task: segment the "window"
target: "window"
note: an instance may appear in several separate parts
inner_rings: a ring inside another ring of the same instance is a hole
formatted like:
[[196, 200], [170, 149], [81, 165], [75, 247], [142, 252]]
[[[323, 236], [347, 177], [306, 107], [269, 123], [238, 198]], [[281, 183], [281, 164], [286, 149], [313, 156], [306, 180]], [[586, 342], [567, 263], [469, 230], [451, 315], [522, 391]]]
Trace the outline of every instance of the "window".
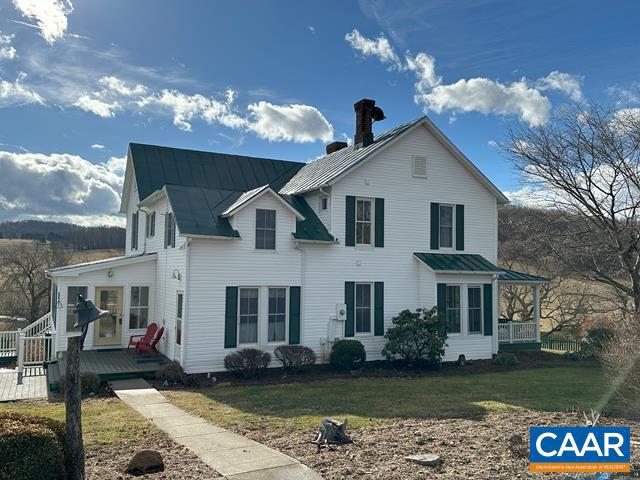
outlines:
[[170, 247], [175, 247], [175, 222], [173, 216], [171, 212], [165, 214], [165, 248]]
[[425, 178], [427, 177], [427, 161], [426, 157], [422, 156], [412, 156], [412, 172], [414, 177]]
[[76, 303], [78, 302], [78, 294], [82, 295], [86, 300], [87, 296], [87, 286], [69, 286], [67, 292], [67, 307], [66, 326], [67, 332], [78, 332], [82, 329], [73, 327], [76, 321], [76, 315], [74, 311], [76, 307]]
[[323, 211], [328, 209], [328, 197], [323, 195], [323, 196], [320, 197], [320, 209], [323, 210]]
[[440, 213], [439, 211], [440, 221], [439, 242], [440, 248], [453, 248], [454, 226], [454, 207], [451, 205], [440, 205]]
[[274, 210], [256, 209], [256, 236], [255, 249], [267, 249], [274, 250], [276, 241], [275, 235], [276, 233], [276, 211]]
[[268, 342], [283, 342], [286, 338], [285, 327], [286, 329], [286, 288], [269, 288], [268, 325]]
[[258, 335], [258, 312], [259, 288], [241, 288], [239, 295], [239, 333], [238, 344], [257, 343]]
[[138, 246], [138, 240], [139, 218], [139, 212], [132, 213], [131, 239], [131, 250], [137, 250]]
[[467, 291], [468, 299], [468, 331], [470, 334], [475, 333], [481, 333], [482, 325], [482, 311], [481, 288], [478, 286], [469, 286]]
[[356, 244], [371, 244], [372, 232], [372, 204], [371, 200], [363, 199], [357, 199], [356, 204]]
[[447, 285], [446, 288], [445, 314], [447, 333], [461, 333], [461, 318], [460, 295], [460, 285]]
[[131, 297], [129, 313], [129, 329], [142, 329], [147, 327], [149, 315], [149, 287], [135, 287], [131, 287]]
[[183, 292], [177, 293], [176, 316], [176, 344], [181, 346], [182, 318], [183, 320]]
[[355, 333], [371, 333], [371, 319], [372, 305], [371, 284], [367, 283], [357, 283], [355, 286]]
[[146, 236], [147, 238], [152, 237], [155, 235], [155, 225], [156, 211], [149, 213], [146, 216]]

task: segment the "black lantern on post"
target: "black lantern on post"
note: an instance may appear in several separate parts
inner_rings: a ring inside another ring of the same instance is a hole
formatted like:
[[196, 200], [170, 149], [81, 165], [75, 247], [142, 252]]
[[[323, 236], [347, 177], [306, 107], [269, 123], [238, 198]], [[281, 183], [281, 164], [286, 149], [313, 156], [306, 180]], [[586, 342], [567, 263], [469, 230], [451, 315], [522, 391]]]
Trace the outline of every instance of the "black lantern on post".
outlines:
[[82, 335], [69, 337], [66, 356], [65, 383], [66, 439], [67, 445], [65, 462], [67, 470], [67, 479], [72, 480], [84, 480], [85, 476], [84, 451], [82, 436], [81, 411], [80, 364], [79, 358], [86, 336], [89, 324], [110, 315], [109, 311], [98, 309], [91, 300], [85, 300], [82, 295], [78, 295], [78, 302], [74, 311], [76, 315], [76, 321], [74, 328], [82, 328]]

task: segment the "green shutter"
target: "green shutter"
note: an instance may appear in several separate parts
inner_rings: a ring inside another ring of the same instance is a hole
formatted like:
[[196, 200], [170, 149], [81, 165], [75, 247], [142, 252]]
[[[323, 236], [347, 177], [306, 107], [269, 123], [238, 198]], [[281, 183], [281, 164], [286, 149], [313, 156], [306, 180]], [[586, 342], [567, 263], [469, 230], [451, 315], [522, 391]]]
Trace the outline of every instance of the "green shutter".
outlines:
[[375, 336], [380, 336], [384, 335], [384, 282], [375, 282], [374, 303], [374, 332]]
[[345, 337], [353, 337], [355, 332], [355, 282], [345, 282], [345, 303], [347, 308], [347, 312], [345, 326]]
[[446, 315], [446, 284], [442, 283], [437, 283], [437, 310], [439, 315], [444, 319]]
[[484, 335], [491, 336], [493, 333], [493, 297], [492, 284], [484, 284], [484, 306], [483, 304], [484, 312]]
[[464, 250], [464, 205], [457, 204], [456, 207], [456, 250]]
[[356, 202], [356, 198], [353, 196], [346, 196], [345, 211], [345, 246], [355, 246], [355, 239], [356, 235], [355, 228]]
[[235, 348], [237, 344], [237, 319], [238, 297], [238, 287], [227, 286], [226, 289], [225, 325], [224, 346], [226, 348]]
[[438, 203], [431, 203], [430, 214], [430, 229], [431, 227], [430, 238], [431, 238], [430, 245], [432, 250], [439, 250], [439, 222], [440, 224], [439, 216], [440, 210], [439, 212], [440, 204]]
[[375, 239], [375, 247], [384, 247], [384, 198], [375, 198], [375, 225], [374, 229]]
[[298, 286], [291, 286], [289, 289], [289, 344], [294, 345], [300, 344], [300, 308], [301, 288]]

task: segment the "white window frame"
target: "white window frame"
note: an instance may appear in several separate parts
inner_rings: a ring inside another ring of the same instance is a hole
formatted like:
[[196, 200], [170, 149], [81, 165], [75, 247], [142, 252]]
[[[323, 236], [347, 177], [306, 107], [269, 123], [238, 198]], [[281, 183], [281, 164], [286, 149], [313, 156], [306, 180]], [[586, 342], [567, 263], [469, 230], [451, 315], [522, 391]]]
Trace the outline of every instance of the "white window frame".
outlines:
[[65, 314], [66, 318], [65, 333], [69, 335], [69, 334], [73, 334], [80, 333], [82, 329], [73, 329], [73, 325], [75, 324], [73, 317], [69, 315], [69, 307], [75, 308], [77, 302], [77, 298], [69, 298], [69, 288], [85, 288], [85, 299], [87, 299], [89, 289], [89, 285], [66, 285], [66, 309]]
[[[255, 210], [254, 225], [254, 249], [257, 251], [263, 251], [272, 252], [277, 250], [277, 210], [272, 208], [258, 208]], [[273, 230], [274, 234], [274, 244], [273, 248], [259, 248], [257, 244], [258, 230], [267, 231]], [[262, 227], [258, 227], [257, 222], [258, 218], [258, 211], [274, 211], [274, 225], [273, 229], [269, 228]]]
[[[143, 330], [147, 328], [150, 322], [151, 316], [151, 288], [147, 285], [129, 285], [129, 311], [128, 326], [129, 330]], [[133, 308], [138, 310], [147, 308], [147, 324], [145, 327], [131, 328], [131, 312]], [[147, 288], [147, 305], [145, 306], [140, 305], [134, 306], [132, 305], [133, 293], [133, 288]]]
[[[354, 336], [370, 336], [373, 334], [374, 312], [374, 307], [375, 303], [374, 298], [374, 284], [371, 282], [355, 282], [354, 287]], [[364, 307], [358, 307], [358, 285], [365, 285], [369, 286], [370, 295], [369, 316], [369, 331], [363, 332], [357, 332], [357, 316], [358, 308], [362, 309]]]
[[[238, 296], [237, 319], [237, 345], [250, 346], [260, 345], [260, 319], [262, 314], [261, 301], [261, 286], [242, 286], [238, 288]], [[256, 336], [256, 342], [240, 342], [240, 330], [241, 308], [241, 290], [249, 290], [254, 288], [258, 293], [257, 303]]]
[[464, 300], [463, 291], [466, 292], [466, 288], [463, 288], [463, 284], [455, 283], [445, 283], [445, 326], [448, 327], [448, 311], [453, 309], [449, 309], [447, 305], [447, 293], [449, 287], [457, 287], [459, 290], [459, 305], [457, 310], [459, 311], [460, 327], [459, 332], [449, 332], [447, 329], [447, 336], [461, 336], [464, 330], [465, 316], [463, 312], [465, 312], [464, 305], [465, 304]]
[[146, 238], [151, 238], [155, 236], [156, 211], [152, 211], [152, 212], [146, 214]]
[[[266, 324], [266, 344], [275, 344], [275, 345], [288, 343], [289, 312], [289, 287], [283, 286], [266, 286], [266, 320], [264, 320]], [[269, 308], [269, 293], [271, 289], [285, 289], [285, 322], [284, 331], [285, 335], [283, 340], [269, 340], [269, 319], [270, 315]], [[258, 343], [260, 343], [260, 327], [261, 319], [259, 314], [258, 319]]]
[[[466, 331], [468, 335], [483, 335], [484, 331], [484, 307], [483, 288], [483, 284], [468, 284], [466, 288], [466, 304], [465, 308], [466, 314]], [[469, 291], [471, 289], [478, 289], [480, 292], [480, 304], [479, 308], [480, 314], [480, 330], [472, 332], [470, 329], [470, 320]]]
[[[428, 176], [428, 161], [426, 156], [422, 155], [413, 155], [412, 158], [412, 176], [416, 178], [427, 178]], [[418, 159], [424, 159], [425, 165], [425, 173], [424, 175], [418, 174], [416, 172], [416, 160]]]
[[[455, 238], [456, 233], [455, 229], [456, 221], [456, 210], [455, 205], [451, 204], [440, 204], [439, 207], [438, 238], [439, 242], [439, 248], [445, 250], [452, 250], [455, 248], [456, 236]], [[442, 241], [442, 236], [441, 234], [443, 226], [442, 225], [442, 208], [451, 208], [452, 213], [451, 238], [451, 246], [443, 246]]]
[[[375, 227], [375, 203], [373, 198], [361, 197], [356, 197], [355, 214], [354, 216], [355, 220], [355, 245], [362, 247], [373, 247], [374, 243], [375, 233], [374, 231]], [[358, 202], [369, 202], [370, 206], [370, 222], [363, 221], [358, 221]], [[358, 243], [358, 224], [365, 224], [370, 223], [370, 231], [369, 242], [365, 243]]]
[[[183, 336], [182, 334], [184, 330], [183, 326], [185, 305], [184, 300], [184, 291], [179, 289], [176, 293], [176, 303], [175, 326], [175, 341], [176, 345], [182, 346], [183, 342]], [[178, 306], [180, 305], [179, 298], [182, 297], [181, 311], [179, 311]], [[178, 322], [180, 325], [180, 336], [178, 336]], [[178, 338], [181, 340], [178, 343]]]

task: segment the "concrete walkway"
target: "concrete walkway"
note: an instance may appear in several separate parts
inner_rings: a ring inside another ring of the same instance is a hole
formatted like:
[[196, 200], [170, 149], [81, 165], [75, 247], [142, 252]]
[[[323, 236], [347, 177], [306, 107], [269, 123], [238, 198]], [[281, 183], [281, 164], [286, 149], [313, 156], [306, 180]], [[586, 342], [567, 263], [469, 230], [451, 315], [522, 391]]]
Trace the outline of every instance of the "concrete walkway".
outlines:
[[36, 367], [25, 367], [24, 371], [22, 384], [17, 383], [18, 374], [17, 370], [9, 369], [0, 369], [0, 402], [42, 398], [47, 398], [47, 388], [46, 373], [42, 367], [38, 366]]
[[197, 416], [192, 415], [169, 403], [164, 396], [142, 379], [111, 381], [111, 386], [118, 397], [166, 433], [176, 442], [183, 445], [193, 452], [205, 463], [229, 480], [322, 480], [321, 476], [298, 461], [273, 449], [214, 425]]

